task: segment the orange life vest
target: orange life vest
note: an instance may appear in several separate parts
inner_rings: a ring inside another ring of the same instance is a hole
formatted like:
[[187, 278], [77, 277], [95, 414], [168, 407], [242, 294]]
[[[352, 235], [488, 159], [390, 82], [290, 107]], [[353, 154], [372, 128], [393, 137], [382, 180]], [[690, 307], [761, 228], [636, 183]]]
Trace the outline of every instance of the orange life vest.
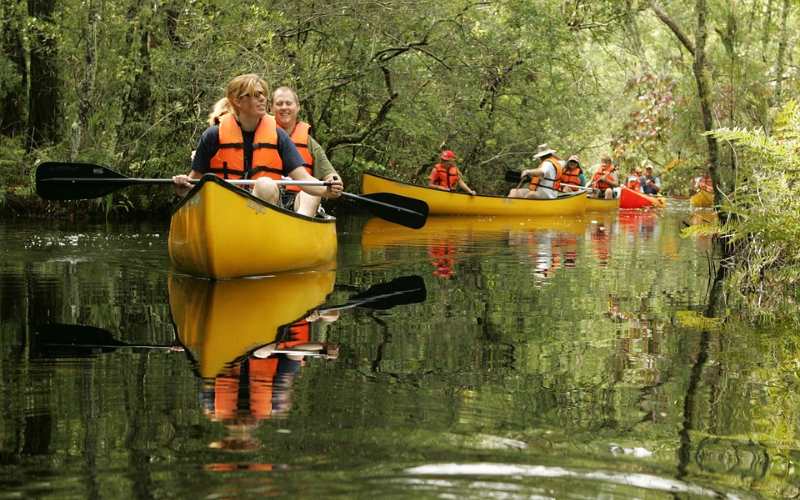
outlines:
[[565, 186], [562, 189], [562, 184], [569, 184], [577, 186], [581, 185], [580, 176], [582, 174], [582, 170], [580, 166], [572, 168], [565, 167], [554, 186], [558, 191], [578, 191], [578, 188]]
[[[561, 178], [563, 169], [561, 165], [560, 159], [554, 155], [549, 155], [542, 163], [545, 161], [549, 161], [554, 167], [556, 171], [555, 178], [550, 180], [554, 181], [553, 184], [553, 189], [558, 190], [560, 185], [558, 182]], [[529, 186], [529, 191], [536, 191], [540, 182], [542, 179], [540, 177], [534, 176], [531, 180]]]
[[603, 167], [602, 165], [594, 175], [591, 182], [592, 187], [596, 189], [603, 190], [614, 187], [605, 180], [605, 176], [609, 174], [614, 171], [614, 166], [615, 165], [611, 164], [607, 167]]
[[434, 167], [430, 177], [431, 182], [435, 185], [447, 188], [451, 190], [455, 187], [459, 179], [459, 175], [457, 167], [454, 165], [445, 165], [438, 162]]
[[227, 113], [221, 118], [219, 126], [219, 148], [216, 154], [211, 158], [209, 171], [221, 178], [228, 179], [238, 179], [247, 178], [254, 179], [265, 176], [275, 179], [281, 179], [283, 171], [283, 163], [277, 148], [277, 126], [273, 117], [266, 115], [260, 120], [255, 132], [253, 142], [253, 155], [249, 171], [245, 171], [245, 165], [243, 137], [241, 128], [233, 114]]
[[247, 363], [248, 375], [248, 390], [249, 414], [259, 420], [267, 418], [272, 414], [272, 395], [280, 360], [274, 357], [263, 359], [247, 358], [239, 365], [222, 375], [216, 377], [214, 383], [214, 404], [212, 418], [217, 421], [231, 421], [240, 417], [240, 383], [241, 371]]
[[[290, 136], [304, 162], [303, 165], [307, 172], [312, 176], [314, 175], [313, 168], [314, 160], [309, 147], [310, 134], [309, 134], [311, 126], [307, 123], [301, 121], [296, 123], [296, 125]], [[293, 186], [286, 186], [286, 190], [289, 191], [299, 192], [301, 190], [299, 186]]]
[[638, 192], [642, 192], [640, 178], [637, 176], [633, 175], [628, 177], [626, 184], [627, 188]]

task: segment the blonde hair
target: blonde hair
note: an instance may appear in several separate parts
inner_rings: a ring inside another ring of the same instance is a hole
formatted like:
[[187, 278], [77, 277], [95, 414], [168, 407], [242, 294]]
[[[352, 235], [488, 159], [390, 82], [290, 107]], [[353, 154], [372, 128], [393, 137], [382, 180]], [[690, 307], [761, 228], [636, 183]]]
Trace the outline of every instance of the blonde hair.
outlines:
[[227, 84], [226, 91], [226, 97], [234, 113], [238, 114], [238, 110], [236, 107], [236, 100], [246, 94], [252, 94], [260, 90], [265, 96], [269, 95], [269, 87], [266, 81], [256, 74], [244, 74], [234, 78]]
[[214, 104], [211, 111], [208, 116], [208, 122], [209, 126], [219, 125], [222, 116], [228, 113], [233, 113], [234, 111], [233, 107], [229, 101], [227, 97], [223, 97]]

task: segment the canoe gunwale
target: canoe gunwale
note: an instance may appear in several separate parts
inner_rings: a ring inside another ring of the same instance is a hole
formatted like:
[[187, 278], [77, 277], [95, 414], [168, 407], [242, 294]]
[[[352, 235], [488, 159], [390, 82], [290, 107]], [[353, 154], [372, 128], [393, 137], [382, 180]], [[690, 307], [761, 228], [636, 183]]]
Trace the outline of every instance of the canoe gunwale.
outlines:
[[[385, 180], [385, 181], [399, 184], [416, 189], [429, 190], [438, 193], [443, 193], [443, 191], [427, 186], [418, 185], [377, 174], [373, 172], [365, 172], [361, 175], [367, 176], [367, 175]], [[540, 199], [512, 198], [515, 200], [530, 202], [549, 202], [565, 200], [585, 195], [584, 191], [568, 194], [552, 199]], [[487, 195], [481, 194], [471, 195], [466, 193], [450, 191], [446, 194], [474, 198], [507, 199], [507, 196], [497, 195]]]
[[265, 208], [309, 222], [327, 224], [336, 222], [336, 218], [332, 216], [327, 216], [326, 218], [310, 217], [267, 202], [255, 196], [247, 191], [229, 183], [213, 174], [205, 174], [198, 183], [197, 182], [186, 195], [176, 202], [171, 211], [171, 216], [178, 212], [181, 208], [199, 193], [203, 186], [207, 183], [213, 183], [237, 195], [245, 198]]

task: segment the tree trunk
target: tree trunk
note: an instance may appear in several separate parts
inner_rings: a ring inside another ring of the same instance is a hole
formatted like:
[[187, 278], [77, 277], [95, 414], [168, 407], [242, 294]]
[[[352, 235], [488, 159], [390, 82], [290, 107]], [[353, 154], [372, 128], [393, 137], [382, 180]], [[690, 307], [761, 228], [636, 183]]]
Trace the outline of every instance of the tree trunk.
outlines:
[[60, 116], [60, 87], [58, 67], [58, 55], [56, 39], [48, 34], [41, 26], [52, 23], [56, 7], [56, 0], [28, 0], [28, 13], [30, 17], [36, 18], [39, 22], [31, 26], [28, 34], [30, 43], [30, 97], [28, 105], [28, 122], [27, 147], [29, 151], [41, 145], [54, 142], [58, 139]]
[[0, 5], [0, 56], [0, 60], [5, 59], [14, 77], [5, 76], [6, 88], [0, 87], [0, 134], [8, 136], [15, 136], [25, 130], [27, 85], [28, 80], [26, 68], [25, 51], [23, 43], [24, 34], [19, 1], [8, 1]]
[[79, 152], [84, 146], [89, 121], [94, 112], [94, 94], [97, 65], [96, 61], [97, 49], [97, 36], [98, 0], [88, 0], [87, 18], [81, 29], [81, 37], [84, 43], [84, 62], [85, 66], [83, 78], [80, 83], [77, 123], [74, 127], [74, 133], [71, 154], [71, 160], [75, 160]]
[[787, 31], [787, 21], [790, 14], [790, 0], [784, 0], [782, 11], [781, 28], [781, 35], [779, 39], [777, 58], [776, 62], [775, 91], [772, 101], [772, 105], [780, 105], [782, 100], [782, 85], [784, 78], [784, 74], [785, 56], [787, 43], [787, 39], [789, 35]]

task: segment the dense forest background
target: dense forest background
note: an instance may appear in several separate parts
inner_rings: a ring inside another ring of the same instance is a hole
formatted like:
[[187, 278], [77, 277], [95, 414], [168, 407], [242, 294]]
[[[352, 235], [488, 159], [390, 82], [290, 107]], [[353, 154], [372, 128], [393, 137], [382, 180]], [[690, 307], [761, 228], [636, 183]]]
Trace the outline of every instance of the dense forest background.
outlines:
[[[362, 170], [380, 170], [393, 177], [421, 182], [442, 148], [455, 149], [468, 182], [481, 193], [505, 193], [504, 169], [529, 165], [537, 144], [547, 143], [563, 157], [578, 153], [587, 167], [596, 163], [601, 154], [611, 153], [624, 173], [645, 162], [655, 165], [669, 195], [688, 195], [690, 179], [708, 168], [714, 180], [722, 225], [710, 230], [722, 240], [722, 257], [745, 272], [734, 289], [747, 291], [758, 306], [774, 297], [785, 305], [784, 295], [766, 293], [777, 279], [794, 297], [800, 277], [800, 254], [793, 242], [800, 238], [795, 180], [800, 172], [800, 111], [794, 100], [799, 93], [797, 0], [646, 0], [366, 1], [360, 0], [237, 2], [210, 0], [8, 0], [0, 4], [0, 206], [30, 192], [33, 168], [41, 160], [89, 161], [106, 165], [133, 177], [163, 177], [188, 171], [190, 153], [206, 123], [206, 116], [230, 77], [256, 71], [273, 84], [297, 87], [302, 103], [301, 117], [309, 122], [350, 189], [356, 191]], [[108, 213], [163, 209], [171, 203], [171, 191], [129, 189], [94, 204]]]
[[130, 175], [164, 176], [187, 170], [190, 151], [204, 127], [207, 113], [230, 77], [247, 72], [261, 73], [273, 85], [295, 85], [302, 100], [302, 114], [350, 185], [357, 184], [361, 170], [391, 168], [391, 175], [407, 179], [421, 178], [443, 146], [458, 152], [464, 173], [481, 192], [505, 192], [502, 171], [528, 163], [537, 144], [547, 142], [563, 156], [576, 153], [590, 166], [604, 153], [612, 153], [624, 171], [645, 161], [654, 164], [673, 194], [687, 194], [689, 178], [711, 162], [718, 182], [732, 182], [733, 150], [715, 144], [701, 132], [721, 127], [769, 130], [775, 111], [798, 90], [797, 39], [798, 6], [793, 0], [647, 1], [642, 0], [372, 1], [236, 2], [180, 0], [123, 1], [91, 0], [9, 0], [0, 5], [2, 24], [0, 62], [0, 174], [8, 186], [26, 186], [36, 160], [83, 160], [106, 164]]

